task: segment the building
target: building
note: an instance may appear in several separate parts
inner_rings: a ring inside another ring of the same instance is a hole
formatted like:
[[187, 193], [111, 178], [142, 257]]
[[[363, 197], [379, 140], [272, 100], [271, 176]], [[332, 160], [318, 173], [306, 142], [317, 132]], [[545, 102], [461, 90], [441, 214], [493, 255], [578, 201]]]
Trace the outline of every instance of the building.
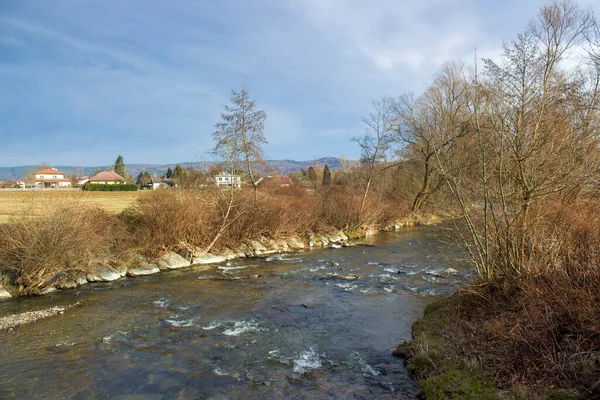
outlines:
[[117, 173], [113, 171], [103, 171], [90, 178], [88, 182], [91, 184], [125, 184], [126, 180], [121, 176]]
[[239, 175], [235, 175], [228, 173], [224, 173], [226, 174], [220, 174], [215, 176], [215, 182], [217, 186], [222, 187], [228, 187], [232, 186], [236, 188], [241, 188], [241, 178]]
[[71, 182], [69, 179], [65, 179], [65, 174], [61, 172], [54, 168], [47, 168], [34, 173], [34, 187], [43, 188], [62, 188], [71, 187]]

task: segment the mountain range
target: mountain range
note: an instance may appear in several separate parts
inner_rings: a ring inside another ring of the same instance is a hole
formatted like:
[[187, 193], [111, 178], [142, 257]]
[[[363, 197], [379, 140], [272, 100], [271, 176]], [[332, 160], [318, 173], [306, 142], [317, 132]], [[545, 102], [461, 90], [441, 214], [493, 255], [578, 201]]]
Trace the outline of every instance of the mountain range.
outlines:
[[[342, 159], [335, 157], [326, 157], [316, 160], [299, 161], [291, 160], [267, 160], [268, 166], [279, 174], [287, 174], [294, 171], [298, 171], [302, 168], [306, 169], [312, 165], [318, 165], [322, 167], [327, 165], [332, 169], [338, 169], [342, 167]], [[204, 162], [182, 162], [184, 163], [164, 164], [126, 164], [127, 169], [127, 173], [136, 176], [141, 172], [147, 170], [152, 175], [156, 174], [161, 175], [166, 174], [167, 170], [170, 166], [173, 170], [177, 164], [184, 168], [192, 167], [203, 170], [211, 163]], [[27, 172], [34, 172], [39, 166], [31, 165], [26, 166], [6, 167], [0, 167], [0, 180], [22, 179]], [[75, 173], [79, 176], [91, 176], [98, 170], [107, 170], [111, 166], [97, 166], [83, 167], [75, 166], [53, 165], [53, 167], [69, 176]]]

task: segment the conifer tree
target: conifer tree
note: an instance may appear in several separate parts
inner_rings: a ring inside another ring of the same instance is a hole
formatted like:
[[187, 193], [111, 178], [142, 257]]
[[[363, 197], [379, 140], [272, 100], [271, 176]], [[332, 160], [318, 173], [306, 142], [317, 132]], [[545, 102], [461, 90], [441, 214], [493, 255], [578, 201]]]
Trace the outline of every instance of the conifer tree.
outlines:
[[329, 165], [325, 165], [323, 172], [323, 176], [322, 183], [323, 187], [329, 186], [331, 182], [331, 172], [328, 166]]
[[126, 171], [126, 165], [125, 165], [123, 156], [119, 154], [113, 166], [115, 172], [120, 175], [120, 176], [125, 178], [127, 176]]

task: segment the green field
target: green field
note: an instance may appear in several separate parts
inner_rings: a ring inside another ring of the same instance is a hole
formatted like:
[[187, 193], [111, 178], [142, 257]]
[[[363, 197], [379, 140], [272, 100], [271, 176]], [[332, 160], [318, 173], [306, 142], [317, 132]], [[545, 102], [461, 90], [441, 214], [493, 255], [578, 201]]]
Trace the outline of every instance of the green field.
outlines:
[[135, 202], [137, 198], [152, 193], [149, 191], [125, 192], [97, 192], [75, 191], [52, 191], [48, 190], [24, 191], [12, 191], [0, 189], [0, 223], [6, 223], [15, 220], [38, 217], [52, 211], [52, 209], [66, 202], [76, 202], [82, 205], [96, 205], [101, 207], [111, 213], [118, 213]]

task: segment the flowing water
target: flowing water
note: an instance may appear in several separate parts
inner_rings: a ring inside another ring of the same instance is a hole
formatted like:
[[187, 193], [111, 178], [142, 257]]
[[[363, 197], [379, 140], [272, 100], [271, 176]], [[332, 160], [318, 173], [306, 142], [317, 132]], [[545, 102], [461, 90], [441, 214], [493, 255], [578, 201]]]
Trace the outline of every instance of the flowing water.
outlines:
[[[261, 259], [232, 261], [209, 271], [193, 268], [104, 284], [95, 284], [38, 298], [16, 299], [0, 303], [0, 317], [23, 312], [80, 303], [62, 314], [0, 333], [0, 399], [106, 399], [311, 399], [328, 398], [351, 399], [414, 399], [419, 389], [408, 376], [402, 360], [389, 355], [396, 344], [410, 337], [410, 325], [421, 316], [426, 304], [440, 295], [450, 294], [466, 281], [463, 256], [458, 250], [437, 240], [432, 229], [422, 228], [383, 234], [368, 240], [366, 245], [340, 249], [327, 249], [276, 255]], [[357, 274], [360, 279], [353, 281], [338, 279], [335, 275]], [[444, 272], [449, 268], [457, 269], [458, 273]]]

